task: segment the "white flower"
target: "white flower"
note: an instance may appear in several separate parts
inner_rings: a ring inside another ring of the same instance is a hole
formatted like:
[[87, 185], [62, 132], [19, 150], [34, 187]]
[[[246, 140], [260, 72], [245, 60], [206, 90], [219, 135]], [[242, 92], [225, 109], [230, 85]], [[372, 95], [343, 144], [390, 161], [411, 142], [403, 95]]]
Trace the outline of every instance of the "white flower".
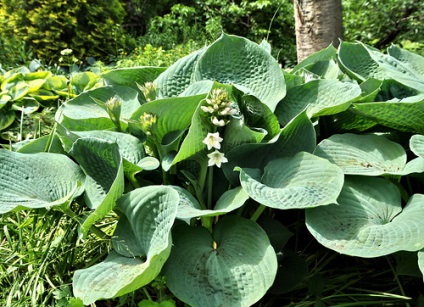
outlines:
[[221, 142], [224, 140], [219, 136], [219, 132], [215, 132], [217, 133], [208, 133], [208, 134], [204, 140], [202, 142], [207, 145], [208, 149], [209, 150], [213, 148], [218, 149], [222, 148], [221, 147], [220, 141]]
[[203, 106], [199, 107], [206, 113], [213, 113], [214, 111], [213, 107]]
[[217, 120], [219, 119], [215, 116], [214, 115], [211, 119], [212, 123], [217, 126], [220, 126], [221, 127], [226, 125], [226, 122], [225, 121], [221, 119], [222, 120]]
[[64, 49], [60, 51], [61, 55], [66, 55], [64, 56], [72, 54], [73, 50], [68, 48]]
[[220, 168], [222, 163], [224, 163], [228, 162], [228, 159], [224, 156], [225, 155], [217, 150], [215, 150], [215, 151], [207, 155], [209, 157], [208, 166], [212, 166], [215, 165]]

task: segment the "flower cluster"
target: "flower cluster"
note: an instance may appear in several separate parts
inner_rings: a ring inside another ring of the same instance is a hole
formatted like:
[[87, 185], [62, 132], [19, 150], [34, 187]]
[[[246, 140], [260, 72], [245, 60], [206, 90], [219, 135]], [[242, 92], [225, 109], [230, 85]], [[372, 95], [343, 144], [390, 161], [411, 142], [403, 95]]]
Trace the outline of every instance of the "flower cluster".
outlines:
[[141, 90], [145, 97], [147, 102], [149, 102], [155, 100], [157, 96], [157, 88], [155, 84], [151, 82], [146, 82], [143, 86], [138, 84], [137, 83], [137, 87]]
[[206, 105], [200, 107], [206, 113], [211, 113], [211, 122], [215, 125], [221, 127], [226, 125], [229, 121], [228, 116], [234, 115], [238, 112], [236, 104], [229, 99], [228, 92], [222, 89], [214, 89], [211, 93], [210, 97], [206, 99]]
[[221, 164], [224, 163], [228, 162], [228, 159], [224, 156], [225, 155], [217, 150], [221, 148], [221, 144], [220, 143], [224, 140], [219, 136], [219, 132], [215, 132], [217, 133], [209, 133], [203, 141], [203, 143], [207, 145], [208, 150], [215, 149], [215, 151], [207, 155], [209, 159], [208, 164], [208, 166], [212, 166], [215, 165], [221, 168]]
[[154, 124], [156, 124], [157, 120], [157, 116], [153, 114], [144, 112], [142, 116], [140, 116], [140, 120], [141, 128], [147, 135], [151, 135], [151, 131]]

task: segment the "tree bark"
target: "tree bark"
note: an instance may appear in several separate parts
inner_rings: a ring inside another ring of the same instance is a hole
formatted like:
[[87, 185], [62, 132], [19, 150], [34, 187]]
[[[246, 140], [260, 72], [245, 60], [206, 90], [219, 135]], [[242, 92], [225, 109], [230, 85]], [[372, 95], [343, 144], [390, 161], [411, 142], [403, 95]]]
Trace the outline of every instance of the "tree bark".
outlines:
[[342, 9], [341, 0], [294, 0], [295, 25], [296, 33], [297, 57], [299, 63], [305, 58], [314, 53], [333, 44], [336, 48], [339, 44], [339, 39], [343, 38]]

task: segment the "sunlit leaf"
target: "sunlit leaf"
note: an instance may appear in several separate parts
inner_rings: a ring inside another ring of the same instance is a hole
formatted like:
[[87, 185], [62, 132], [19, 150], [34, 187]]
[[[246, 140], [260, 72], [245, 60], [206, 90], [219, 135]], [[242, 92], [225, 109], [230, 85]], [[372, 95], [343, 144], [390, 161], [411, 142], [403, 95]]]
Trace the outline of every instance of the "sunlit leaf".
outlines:
[[259, 300], [266, 292], [273, 283], [277, 269], [277, 261], [275, 252], [270, 244], [266, 234], [255, 222], [235, 216], [228, 216], [221, 219], [216, 225], [212, 235], [206, 228], [183, 225], [178, 226], [173, 233], [174, 243], [171, 255], [165, 266], [164, 271], [169, 289], [179, 299], [193, 306], [250, 306]]
[[390, 254], [401, 250], [412, 251], [418, 251], [424, 247], [424, 242], [422, 238], [424, 231], [424, 209], [422, 205], [424, 201], [424, 194], [415, 194], [411, 197], [406, 206], [402, 208], [400, 192], [395, 185], [386, 179], [370, 177], [352, 177], [347, 179], [338, 200], [338, 205], [330, 205], [306, 210], [306, 225], [313, 236], [323, 245], [340, 253], [360, 257], [377, 257]]

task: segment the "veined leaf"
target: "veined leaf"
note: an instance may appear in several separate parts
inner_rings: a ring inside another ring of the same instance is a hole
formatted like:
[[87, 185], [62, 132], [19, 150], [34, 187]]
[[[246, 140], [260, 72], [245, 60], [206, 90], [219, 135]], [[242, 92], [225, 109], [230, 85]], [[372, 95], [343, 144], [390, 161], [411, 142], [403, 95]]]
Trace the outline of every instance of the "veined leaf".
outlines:
[[326, 160], [305, 152], [300, 152], [293, 157], [276, 159], [267, 164], [262, 175], [258, 169], [236, 168], [240, 173], [240, 181], [243, 188], [251, 198], [260, 203], [271, 208], [282, 209], [309, 208], [337, 203], [337, 198], [342, 188], [344, 179], [343, 173], [340, 168]]
[[138, 90], [137, 84], [142, 85], [147, 82], [153, 82], [160, 74], [164, 72], [166, 68], [162, 67], [133, 67], [129, 68], [123, 68], [111, 70], [101, 75], [108, 85], [113, 85], [128, 86], [134, 89]]
[[77, 270], [74, 275], [73, 287], [74, 295], [82, 300], [87, 305], [101, 299], [107, 299], [124, 295], [133, 291], [149, 283], [158, 275], [170, 252], [172, 244], [171, 237], [171, 230], [176, 214], [179, 201], [178, 193], [170, 187], [162, 186], [150, 186], [136, 189], [118, 199], [118, 206], [123, 213], [117, 227], [113, 241], [114, 248], [118, 251], [112, 251], [105, 261], [86, 269]]
[[222, 34], [220, 38], [208, 47], [195, 65], [193, 77], [193, 81], [210, 80], [214, 80], [224, 84], [231, 84], [243, 92], [254, 96], [264, 103], [273, 111], [278, 103], [286, 94], [286, 88], [283, 74], [276, 60], [265, 50], [260, 46], [244, 38], [231, 35]]
[[393, 79], [407, 86], [424, 91], [424, 79], [420, 74], [392, 56], [381, 53], [380, 51], [376, 49], [361, 43], [352, 43], [342, 42], [339, 47], [339, 62], [342, 69], [346, 70], [347, 73], [362, 81], [371, 77], [381, 80], [388, 79]]
[[145, 113], [156, 116], [156, 123], [152, 129], [152, 133], [159, 143], [163, 143], [164, 136], [174, 131], [183, 131], [188, 128], [192, 120], [193, 115], [201, 100], [202, 100], [206, 97], [205, 93], [200, 95], [184, 97], [176, 97], [161, 99], [146, 103], [139, 107], [137, 111], [132, 115], [131, 119], [134, 121], [140, 121], [140, 117]]
[[313, 236], [323, 245], [343, 254], [368, 258], [386, 255], [402, 250], [411, 251], [418, 251], [424, 247], [424, 242], [422, 238], [424, 231], [424, 209], [422, 205], [424, 201], [424, 195], [416, 194], [411, 197], [406, 206], [402, 209], [400, 193], [396, 186], [386, 179], [369, 177], [352, 177], [347, 179], [338, 200], [339, 204], [310, 209], [306, 210], [306, 225]]
[[116, 201], [122, 194], [124, 190], [124, 180], [123, 163], [118, 144], [95, 138], [81, 138], [75, 141], [70, 151], [71, 154], [80, 165], [86, 174], [85, 197], [85, 201], [88, 207], [94, 210], [85, 220], [82, 225], [83, 232], [87, 233], [90, 227], [98, 220], [102, 218], [114, 208]]
[[[243, 144], [230, 151], [227, 156], [229, 162], [223, 165], [224, 172], [228, 180], [236, 185], [238, 182], [238, 174], [234, 171], [234, 167], [253, 168], [263, 169], [270, 161], [282, 157], [288, 157], [293, 156], [299, 152], [303, 151], [312, 153], [316, 145], [316, 137], [314, 128], [309, 118], [307, 116], [305, 111], [295, 118], [282, 129], [279, 135], [267, 143], [259, 143]], [[250, 159], [253, 155], [256, 159]]]
[[241, 207], [249, 198], [246, 192], [240, 187], [235, 188], [224, 192], [218, 200], [213, 210], [201, 209], [200, 205], [197, 201], [189, 192], [184, 189], [178, 187], [174, 187], [180, 194], [180, 202], [177, 214], [177, 218], [184, 220], [195, 218], [203, 216], [217, 216], [222, 215], [237, 209]]
[[192, 76], [194, 69], [194, 67], [199, 58], [202, 56], [206, 48], [202, 48], [178, 60], [165, 71], [154, 80], [154, 84], [157, 86], [158, 98], [165, 98], [177, 96], [181, 94], [192, 82], [193, 84]]
[[255, 222], [236, 216], [226, 216], [217, 223], [212, 235], [205, 227], [191, 227], [187, 225], [179, 225], [173, 233], [174, 245], [170, 256], [164, 268], [164, 273], [167, 280], [167, 285], [173, 294], [181, 300], [193, 306], [250, 306], [259, 300], [266, 292], [273, 283], [277, 269], [277, 262], [276, 255], [265, 232]]
[[100, 106], [95, 100], [105, 102], [116, 96], [122, 101], [121, 110], [121, 124], [125, 129], [126, 120], [130, 119], [132, 115], [140, 106], [138, 99], [138, 94], [136, 90], [127, 87], [117, 86], [106, 86], [96, 89], [87, 91], [68, 101], [60, 107], [56, 114], [56, 121], [64, 126], [71, 131], [102, 130], [106, 130], [115, 129], [115, 126], [108, 114], [105, 107]]
[[294, 73], [302, 68], [318, 62], [332, 60], [330, 59], [335, 59], [337, 56], [337, 50], [333, 45], [329, 45], [328, 47], [317, 52], [311, 55], [306, 58], [300, 63], [293, 68], [292, 73]]
[[347, 82], [343, 82], [333, 79], [328, 80], [314, 80], [299, 86], [293, 88], [289, 91], [284, 99], [279, 103], [275, 112], [280, 122], [280, 124], [285, 125], [292, 119], [300, 113], [305, 110], [309, 117], [324, 115], [332, 115], [346, 110], [354, 99], [359, 97], [361, 93], [361, 90], [358, 84]]
[[[366, 135], [345, 134], [341, 135], [334, 135], [329, 138], [322, 141], [315, 149], [314, 154], [320, 157], [324, 158], [337, 165], [348, 175], [355, 175], [378, 176], [385, 174], [400, 175], [406, 175], [412, 172], [424, 172], [424, 158], [413, 162], [415, 167], [406, 166], [407, 158], [406, 153], [401, 145], [391, 141], [383, 136], [375, 135]], [[419, 165], [418, 161], [421, 161], [421, 168]]]
[[422, 158], [424, 158], [424, 136], [422, 135], [413, 135], [410, 140], [410, 148], [413, 153], [418, 156]]
[[353, 104], [353, 108], [351, 110], [356, 113], [374, 121], [382, 125], [402, 131], [416, 133], [424, 134], [424, 100], [417, 102], [377, 102]]
[[411, 70], [412, 70], [418, 73], [424, 78], [424, 57], [406, 50], [402, 49], [395, 45], [391, 45], [387, 50], [389, 55], [395, 58], [401, 62]]
[[0, 214], [8, 212], [13, 210], [27, 208], [31, 209], [40, 208], [46, 208], [63, 204], [70, 201], [75, 197], [81, 194], [84, 181], [84, 176], [80, 168], [70, 159], [64, 155], [48, 153], [25, 154], [13, 152], [6, 150], [0, 149]]
[[[420, 270], [424, 277], [424, 249], [423, 249], [418, 252], [418, 265], [420, 269]], [[424, 281], [424, 278], [423, 279]]]

